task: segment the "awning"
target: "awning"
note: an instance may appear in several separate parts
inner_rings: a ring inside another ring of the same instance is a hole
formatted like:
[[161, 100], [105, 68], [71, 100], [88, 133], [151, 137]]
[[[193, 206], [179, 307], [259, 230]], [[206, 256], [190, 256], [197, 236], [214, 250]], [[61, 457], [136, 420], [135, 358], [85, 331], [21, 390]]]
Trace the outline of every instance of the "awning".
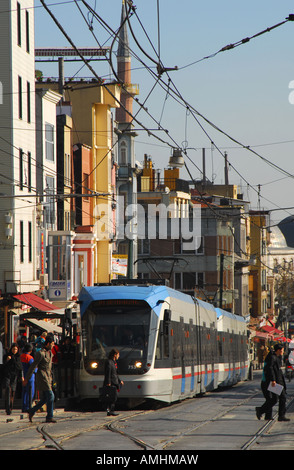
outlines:
[[273, 335], [277, 335], [282, 336], [280, 335], [284, 336], [284, 332], [283, 331], [276, 328], [272, 326], [264, 325], [266, 326], [262, 326], [261, 329]]
[[44, 300], [38, 296], [32, 293], [24, 293], [26, 294], [13, 295], [14, 298], [19, 301], [26, 305], [28, 305], [36, 310], [44, 312], [48, 312], [52, 311], [57, 310], [58, 307]]
[[62, 332], [62, 328], [58, 326], [53, 324], [53, 323], [35, 319], [28, 318], [30, 319], [25, 319], [25, 322], [29, 322], [31, 324], [36, 326], [42, 330], [45, 331], [53, 333], [61, 334]]
[[267, 339], [272, 336], [267, 333], [261, 332], [259, 332], [257, 331], [255, 335], [254, 336], [261, 338]]

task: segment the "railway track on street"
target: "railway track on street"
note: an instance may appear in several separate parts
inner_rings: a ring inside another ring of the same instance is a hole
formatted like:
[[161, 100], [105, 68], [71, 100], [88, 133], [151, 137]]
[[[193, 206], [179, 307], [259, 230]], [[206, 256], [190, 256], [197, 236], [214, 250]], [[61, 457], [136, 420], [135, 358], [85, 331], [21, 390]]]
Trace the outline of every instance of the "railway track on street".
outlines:
[[[257, 421], [255, 414], [255, 407], [263, 401], [258, 381], [241, 383], [229, 389], [208, 393], [201, 397], [190, 399], [157, 409], [143, 409], [127, 411], [121, 410], [118, 417], [107, 417], [105, 412], [57, 411], [55, 424], [42, 423], [43, 415], [35, 415], [33, 424], [26, 422], [26, 418], [21, 420], [17, 423], [8, 423], [4, 426], [0, 424], [0, 450], [9, 448], [11, 442], [11, 448], [26, 450], [74, 450], [84, 449], [102, 451], [107, 449], [111, 442], [112, 450], [166, 451], [175, 450], [205, 450], [210, 449], [250, 450], [256, 446], [261, 437], [267, 434], [277, 421], [277, 414], [272, 421]], [[289, 395], [287, 403], [288, 408], [294, 405], [294, 386], [293, 391]]]

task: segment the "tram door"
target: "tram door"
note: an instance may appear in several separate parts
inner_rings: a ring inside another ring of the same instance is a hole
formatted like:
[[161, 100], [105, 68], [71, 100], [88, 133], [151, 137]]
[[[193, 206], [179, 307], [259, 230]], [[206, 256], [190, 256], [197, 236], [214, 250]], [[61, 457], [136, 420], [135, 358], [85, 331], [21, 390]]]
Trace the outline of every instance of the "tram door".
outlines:
[[181, 394], [184, 394], [185, 390], [186, 379], [185, 366], [185, 332], [184, 321], [183, 317], [180, 317], [180, 321], [181, 343], [181, 378], [182, 376], [181, 383]]
[[195, 351], [194, 334], [193, 321], [191, 318], [189, 322], [189, 327], [190, 345], [189, 350], [191, 353], [190, 361], [191, 365], [191, 381], [190, 390], [191, 392], [194, 391], [195, 385]]

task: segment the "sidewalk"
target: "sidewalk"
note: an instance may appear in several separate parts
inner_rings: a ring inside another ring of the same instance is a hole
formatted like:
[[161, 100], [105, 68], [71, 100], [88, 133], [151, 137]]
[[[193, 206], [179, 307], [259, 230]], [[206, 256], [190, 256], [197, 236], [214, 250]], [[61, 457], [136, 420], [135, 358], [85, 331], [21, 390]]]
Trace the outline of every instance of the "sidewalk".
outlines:
[[[272, 425], [270, 425], [268, 431], [258, 438], [256, 442], [251, 448], [251, 450], [294, 450], [294, 402], [288, 409], [286, 415], [290, 420], [286, 422], [278, 422], [277, 416]], [[275, 412], [277, 407], [274, 408]]]

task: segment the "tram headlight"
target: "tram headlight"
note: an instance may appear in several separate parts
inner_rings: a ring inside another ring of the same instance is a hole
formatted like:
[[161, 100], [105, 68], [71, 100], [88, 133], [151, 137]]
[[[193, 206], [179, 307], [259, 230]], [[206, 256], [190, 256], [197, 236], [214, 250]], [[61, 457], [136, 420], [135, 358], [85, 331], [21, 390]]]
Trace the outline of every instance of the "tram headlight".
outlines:
[[93, 361], [91, 362], [90, 363], [90, 368], [93, 369], [97, 369], [99, 364], [97, 361]]
[[143, 365], [141, 361], [136, 361], [135, 363], [135, 367], [138, 369], [140, 369], [142, 366]]

